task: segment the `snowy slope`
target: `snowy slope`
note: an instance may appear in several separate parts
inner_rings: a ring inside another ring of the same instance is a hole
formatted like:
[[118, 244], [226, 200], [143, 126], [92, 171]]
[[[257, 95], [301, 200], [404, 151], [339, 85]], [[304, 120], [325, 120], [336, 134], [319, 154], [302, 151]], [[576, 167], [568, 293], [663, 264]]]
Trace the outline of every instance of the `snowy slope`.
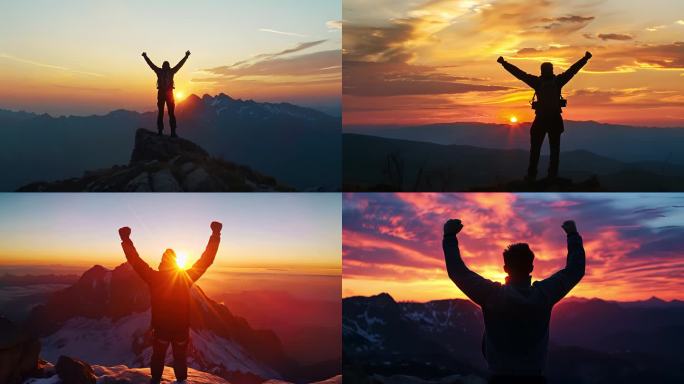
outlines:
[[[86, 356], [88, 361], [93, 364], [106, 365], [122, 364], [134, 367], [143, 366], [150, 361], [152, 350], [148, 343], [144, 343], [144, 336], [150, 325], [150, 312], [136, 313], [114, 321], [108, 318], [94, 319], [79, 317], [70, 319], [59, 331], [42, 339], [42, 358], [56, 362], [60, 355], [75, 356]], [[253, 358], [237, 343], [206, 330], [191, 330], [191, 340], [188, 356], [188, 365], [196, 369], [222, 375], [230, 371], [238, 371], [244, 373], [252, 373], [263, 378], [277, 378], [281, 377], [277, 372]], [[170, 347], [167, 353], [167, 361], [172, 361], [172, 352]]]

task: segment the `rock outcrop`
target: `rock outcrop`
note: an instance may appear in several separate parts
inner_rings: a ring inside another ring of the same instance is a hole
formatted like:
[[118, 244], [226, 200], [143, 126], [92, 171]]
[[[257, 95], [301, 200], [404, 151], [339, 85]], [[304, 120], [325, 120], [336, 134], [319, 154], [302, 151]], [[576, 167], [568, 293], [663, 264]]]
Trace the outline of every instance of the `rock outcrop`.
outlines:
[[60, 356], [55, 367], [58, 376], [64, 383], [77, 384], [95, 384], [97, 378], [94, 371], [90, 365], [78, 359], [66, 356]]
[[39, 369], [39, 362], [40, 342], [35, 338], [24, 332], [7, 319], [0, 317], [0, 383], [12, 384], [16, 384], [21, 382], [23, 378], [33, 373]]
[[128, 165], [86, 172], [82, 177], [53, 182], [39, 182], [26, 185], [18, 190], [24, 192], [179, 192], [220, 192], [235, 191], [239, 192], [260, 191], [288, 191], [292, 189], [280, 184], [273, 178], [254, 171], [248, 167], [211, 157], [205, 150], [189, 140], [158, 135], [145, 129], [137, 129], [134, 148]]

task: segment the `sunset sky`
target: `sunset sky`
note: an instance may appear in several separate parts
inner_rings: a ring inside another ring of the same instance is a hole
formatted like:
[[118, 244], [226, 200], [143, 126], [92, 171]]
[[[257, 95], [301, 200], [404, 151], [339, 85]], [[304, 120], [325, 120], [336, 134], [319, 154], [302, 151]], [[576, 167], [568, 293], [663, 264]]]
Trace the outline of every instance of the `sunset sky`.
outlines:
[[536, 255], [533, 280], [543, 279], [564, 266], [567, 251], [565, 234], [560, 226], [564, 220], [574, 219], [584, 239], [587, 258], [586, 275], [570, 296], [623, 300], [646, 299], [654, 295], [664, 299], [684, 299], [684, 255], [682, 249], [684, 210], [684, 196], [663, 194], [469, 194], [345, 194], [343, 204], [343, 296], [370, 295], [387, 292], [398, 300], [425, 301], [437, 299], [466, 297], [447, 277], [441, 245], [443, 223], [450, 218], [460, 218], [465, 226], [458, 238], [464, 261], [473, 270], [495, 281], [504, 282], [502, 252], [510, 243], [527, 242]]
[[287, 101], [307, 105], [324, 106], [339, 105], [341, 84], [341, 7], [339, 1], [297, 0], [230, 1], [208, 0], [193, 2], [152, 0], [144, 1], [67, 0], [63, 1], [38, 0], [3, 2], [0, 19], [0, 108], [58, 115], [104, 113], [120, 108], [142, 111], [153, 110], [156, 106], [156, 77], [140, 56], [144, 50], [159, 67], [167, 59], [173, 67], [189, 49], [193, 54], [176, 77], [176, 90], [185, 94], [217, 94], [222, 92], [237, 98], [251, 98], [261, 101]]
[[611, 0], [424, 0], [399, 2], [392, 0], [344, 0], [344, 21], [343, 57], [344, 75], [344, 124], [351, 125], [419, 124], [469, 121], [506, 123], [514, 116], [521, 121], [531, 121], [534, 115], [528, 104], [534, 92], [507, 72], [495, 61], [500, 55], [530, 73], [539, 74], [539, 65], [545, 61], [554, 62], [557, 74], [582, 57], [587, 49], [595, 55], [587, 67], [563, 89], [570, 103], [564, 115], [566, 119], [654, 126], [684, 126], [684, 2], [677, 0], [654, 0], [646, 2]]
[[132, 228], [132, 239], [142, 258], [156, 268], [165, 249], [170, 248], [187, 255], [191, 263], [199, 258], [211, 234], [209, 224], [213, 219], [223, 222], [222, 240], [214, 268], [264, 269], [302, 274], [339, 275], [341, 266], [340, 251], [341, 245], [340, 198], [333, 194], [234, 194], [0, 194], [0, 276], [6, 266], [9, 270], [13, 265], [70, 264], [88, 267], [99, 263], [111, 269], [125, 261], [118, 234], [118, 227], [128, 226]]

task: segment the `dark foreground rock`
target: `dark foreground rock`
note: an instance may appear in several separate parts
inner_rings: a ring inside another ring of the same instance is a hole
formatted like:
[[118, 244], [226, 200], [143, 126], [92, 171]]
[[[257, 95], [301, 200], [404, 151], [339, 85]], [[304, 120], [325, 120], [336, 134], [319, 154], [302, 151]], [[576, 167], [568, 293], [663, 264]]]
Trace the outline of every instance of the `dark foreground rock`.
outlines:
[[274, 178], [259, 173], [247, 167], [212, 157], [202, 148], [192, 142], [185, 139], [162, 136], [144, 129], [137, 129], [135, 143], [128, 165], [87, 172], [82, 177], [52, 182], [39, 182], [26, 185], [17, 190], [23, 192], [216, 192], [237, 191], [241, 192], [260, 191], [288, 191], [293, 189], [279, 184]]
[[0, 317], [0, 383], [14, 384], [20, 383], [26, 377], [35, 373], [39, 367], [39, 363], [38, 359], [40, 350], [40, 342], [36, 339], [30, 336], [8, 320], [4, 318]]
[[77, 384], [96, 384], [96, 377], [92, 367], [88, 364], [80, 360], [66, 356], [60, 356], [55, 367], [58, 376], [64, 383]]

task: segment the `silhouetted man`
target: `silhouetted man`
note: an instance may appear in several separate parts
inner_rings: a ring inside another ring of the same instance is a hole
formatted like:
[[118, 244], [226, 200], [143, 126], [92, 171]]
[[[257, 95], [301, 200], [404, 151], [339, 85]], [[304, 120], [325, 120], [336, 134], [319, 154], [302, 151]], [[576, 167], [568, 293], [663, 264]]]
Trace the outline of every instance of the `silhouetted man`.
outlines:
[[173, 367], [177, 381], [181, 382], [187, 379], [187, 350], [189, 339], [191, 287], [205, 272], [214, 260], [219, 246], [222, 224], [218, 222], [211, 222], [212, 234], [205, 250], [198, 261], [188, 270], [184, 271], [177, 267], [175, 252], [171, 249], [167, 249], [164, 254], [157, 270], [153, 270], [139, 256], [130, 238], [131, 230], [128, 226], [119, 229], [122, 247], [128, 262], [137, 273], [149, 286], [151, 301], [151, 327], [154, 333], [153, 342], [153, 351], [151, 361], [151, 383], [155, 384], [160, 383], [164, 367], [164, 361], [169, 344], [171, 344], [174, 358]]
[[157, 76], [157, 83], [158, 95], [157, 99], [158, 113], [157, 122], [158, 134], [162, 136], [164, 127], [163, 121], [164, 111], [164, 105], [166, 104], [169, 116], [169, 122], [171, 129], [171, 137], [176, 137], [175, 101], [173, 92], [174, 88], [174, 75], [184, 64], [190, 55], [190, 51], [186, 51], [185, 57], [179, 61], [177, 65], [172, 68], [167, 60], [163, 62], [162, 68], [157, 67], [148, 57], [144, 51], [142, 55], [147, 63]]
[[549, 326], [552, 307], [566, 295], [583, 277], [585, 269], [585, 255], [581, 238], [573, 221], [565, 221], [561, 227], [566, 231], [568, 252], [565, 268], [544, 280], [531, 283], [534, 255], [527, 243], [512, 244], [503, 252], [504, 270], [508, 275], [504, 285], [489, 280], [468, 269], [461, 258], [457, 237], [463, 226], [460, 220], [448, 220], [444, 226], [443, 247], [448, 274], [450, 278], [466, 296], [481, 307], [483, 313], [485, 328], [482, 346], [484, 355], [492, 374], [489, 384], [526, 384], [545, 383], [543, 372], [545, 367], [549, 335]]
[[566, 102], [561, 95], [562, 87], [568, 83], [587, 63], [592, 56], [590, 52], [586, 52], [585, 56], [563, 73], [558, 75], [554, 74], [553, 64], [548, 62], [541, 64], [541, 76], [537, 76], [526, 73], [514, 65], [506, 62], [502, 56], [497, 60], [511, 74], [535, 90], [535, 101], [533, 105], [536, 117], [530, 129], [531, 143], [527, 180], [532, 181], [536, 180], [539, 157], [544, 138], [548, 133], [550, 152], [550, 162], [547, 176], [552, 180], [558, 176], [560, 145], [560, 138], [564, 128], [562, 116], [562, 110]]

